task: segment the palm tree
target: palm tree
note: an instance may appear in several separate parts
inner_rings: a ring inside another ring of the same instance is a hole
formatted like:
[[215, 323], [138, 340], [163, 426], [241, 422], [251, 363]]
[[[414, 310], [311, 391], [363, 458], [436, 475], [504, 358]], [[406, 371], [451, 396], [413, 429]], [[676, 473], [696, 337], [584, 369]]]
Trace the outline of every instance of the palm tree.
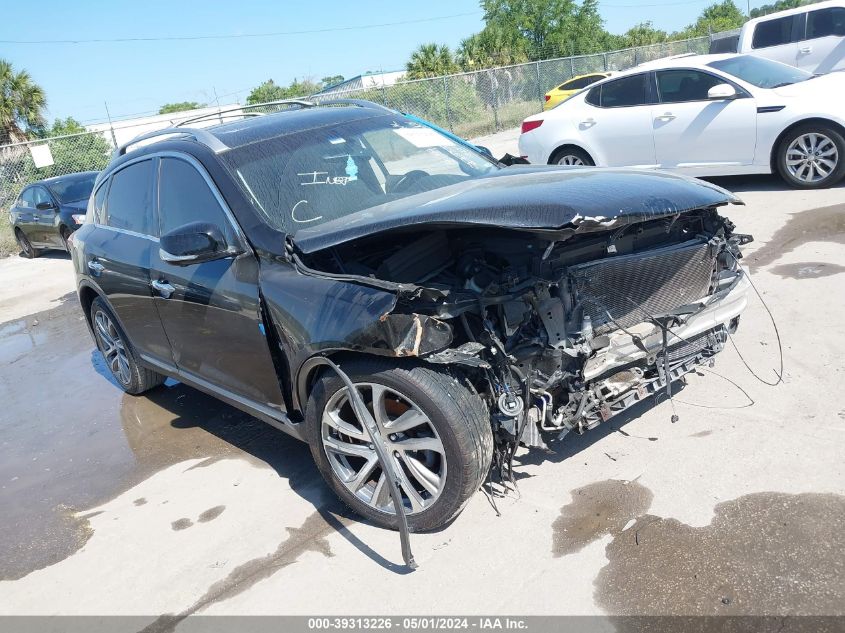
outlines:
[[29, 74], [25, 71], [15, 72], [10, 62], [0, 59], [0, 145], [18, 142], [26, 140], [29, 132], [35, 131], [44, 126], [45, 122], [42, 112], [46, 105], [46, 97], [42, 88], [33, 82]]
[[421, 45], [412, 55], [406, 66], [407, 75], [408, 79], [416, 79], [440, 76], [457, 72], [458, 68], [451, 51], [448, 46], [430, 43]]

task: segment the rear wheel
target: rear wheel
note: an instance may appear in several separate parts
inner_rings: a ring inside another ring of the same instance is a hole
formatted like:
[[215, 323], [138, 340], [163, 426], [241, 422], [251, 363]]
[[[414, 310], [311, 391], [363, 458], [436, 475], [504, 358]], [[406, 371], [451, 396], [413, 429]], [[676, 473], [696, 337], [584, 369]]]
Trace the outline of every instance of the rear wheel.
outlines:
[[778, 170], [784, 180], [793, 187], [808, 189], [825, 188], [836, 184], [845, 174], [845, 140], [839, 132], [828, 126], [821, 124], [806, 124], [798, 127], [788, 133], [781, 142], [778, 150], [777, 161]]
[[[446, 524], [458, 514], [483, 481], [488, 471], [492, 454], [492, 433], [486, 407], [481, 399], [460, 378], [440, 369], [416, 365], [399, 364], [383, 359], [361, 359], [342, 364], [342, 368], [359, 390], [378, 425], [399, 478], [402, 497], [410, 529], [417, 531], [433, 530]], [[313, 456], [321, 473], [335, 493], [357, 513], [381, 526], [397, 529], [398, 523], [387, 480], [380, 466], [369, 434], [353, 413], [345, 386], [333, 372], [327, 370], [319, 378], [309, 398], [306, 414], [306, 432]]]
[[138, 395], [160, 385], [165, 381], [166, 377], [140, 365], [137, 354], [107, 304], [102, 298], [98, 297], [91, 304], [91, 321], [97, 346], [101, 353], [110, 372], [123, 390], [132, 395]]
[[34, 248], [25, 233], [19, 229], [15, 229], [15, 236], [18, 244], [21, 250], [21, 254], [26, 258], [31, 259], [35, 258], [41, 255], [41, 250]]
[[569, 146], [558, 150], [549, 162], [551, 164], [570, 166], [593, 166], [594, 162], [590, 156], [584, 151], [577, 147]]

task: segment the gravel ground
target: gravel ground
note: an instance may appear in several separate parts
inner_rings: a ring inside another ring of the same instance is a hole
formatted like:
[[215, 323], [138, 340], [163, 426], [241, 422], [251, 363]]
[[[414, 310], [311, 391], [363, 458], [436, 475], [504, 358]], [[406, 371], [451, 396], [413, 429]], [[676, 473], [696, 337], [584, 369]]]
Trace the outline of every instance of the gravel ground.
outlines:
[[[784, 352], [784, 382], [772, 388], [755, 379], [732, 348], [718, 356], [716, 366], [692, 377], [674, 400], [679, 422], [672, 424], [670, 403], [642, 409], [557, 445], [547, 454], [523, 451], [518, 457], [519, 492], [497, 499], [499, 517], [484, 494], [478, 492], [455, 522], [439, 532], [412, 536], [419, 570], [409, 574], [402, 568], [397, 535], [367, 525], [344, 513], [320, 479], [305, 446], [231, 408], [173, 381], [145, 397], [127, 397], [110, 381], [75, 304], [70, 260], [62, 253], [29, 262], [16, 257], [0, 261], [0, 489], [3, 548], [0, 558], [0, 614], [135, 614], [156, 622], [161, 615], [450, 613], [519, 614], [845, 614], [845, 406], [839, 398], [845, 378], [845, 274], [845, 188], [807, 192], [789, 190], [773, 177], [719, 179], [718, 183], [739, 193], [748, 205], [726, 210], [739, 229], [756, 237], [745, 250], [752, 277], [778, 324]], [[762, 379], [771, 380], [778, 360], [775, 334], [759, 299], [753, 298], [734, 339], [746, 362]], [[514, 134], [479, 140], [494, 150], [514, 151]]]

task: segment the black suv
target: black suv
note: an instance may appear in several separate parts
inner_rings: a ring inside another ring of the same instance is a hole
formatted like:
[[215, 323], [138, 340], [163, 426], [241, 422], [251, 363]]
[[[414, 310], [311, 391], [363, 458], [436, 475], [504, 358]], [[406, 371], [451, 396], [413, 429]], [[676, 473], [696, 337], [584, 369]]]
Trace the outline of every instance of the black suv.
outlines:
[[398, 492], [411, 530], [433, 529], [452, 519], [492, 470], [507, 477], [517, 445], [540, 446], [571, 431], [580, 433], [657, 392], [720, 350], [744, 306], [748, 282], [738, 261], [743, 240], [716, 208], [739, 200], [721, 188], [685, 177], [628, 170], [520, 166], [504, 167], [486, 155], [404, 115], [365, 101], [321, 104], [294, 103], [275, 113], [252, 117], [238, 110], [238, 120], [203, 129], [177, 128], [145, 136], [122, 148], [97, 180], [84, 226], [74, 235], [73, 252], [80, 301], [97, 344], [116, 379], [130, 395], [144, 393], [171, 376], [215, 396], [310, 444], [320, 471], [337, 494], [354, 509], [380, 525], [395, 527], [401, 523], [391, 494]]
[[98, 172], [92, 171], [71, 174], [47, 179], [33, 183], [24, 188], [10, 210], [9, 219], [22, 254], [28, 258], [38, 257], [43, 249], [63, 249], [69, 251], [68, 238], [84, 221], [87, 206]]

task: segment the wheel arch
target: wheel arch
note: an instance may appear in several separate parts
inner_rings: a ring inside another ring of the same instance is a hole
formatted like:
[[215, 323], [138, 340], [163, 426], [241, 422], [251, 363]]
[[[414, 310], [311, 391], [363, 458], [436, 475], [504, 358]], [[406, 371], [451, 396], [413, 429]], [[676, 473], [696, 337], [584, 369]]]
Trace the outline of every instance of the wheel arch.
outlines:
[[554, 164], [557, 156], [563, 151], [567, 149], [576, 149], [583, 152], [591, 159], [594, 164], [596, 164], [596, 159], [593, 153], [582, 145], [576, 143], [566, 142], [568, 143], [563, 143], [556, 147], [549, 155], [547, 162], [547, 164]]
[[91, 306], [96, 298], [101, 298], [110, 306], [108, 301], [103, 294], [96, 289], [93, 285], [83, 281], [78, 288], [78, 297], [89, 329], [93, 336], [93, 325], [91, 321]]
[[845, 138], [845, 126], [834, 120], [823, 117], [808, 117], [810, 118], [801, 119], [792, 123], [788, 126], [777, 136], [770, 152], [769, 162], [773, 175], [778, 173], [777, 159], [780, 147], [784, 139], [790, 132], [799, 127], [809, 124], [818, 124], [830, 126]]

